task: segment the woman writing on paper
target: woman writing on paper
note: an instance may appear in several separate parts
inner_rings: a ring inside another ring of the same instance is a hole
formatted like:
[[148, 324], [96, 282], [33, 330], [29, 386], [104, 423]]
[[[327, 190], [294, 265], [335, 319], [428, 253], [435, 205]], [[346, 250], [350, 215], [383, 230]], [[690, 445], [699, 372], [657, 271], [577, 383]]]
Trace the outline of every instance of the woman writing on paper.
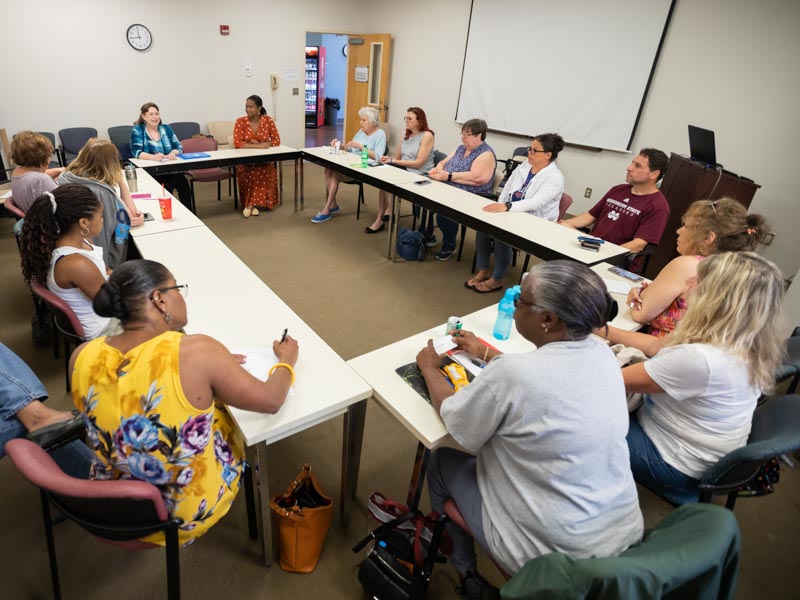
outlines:
[[626, 391], [645, 394], [642, 407], [630, 416], [630, 428], [627, 436], [632, 468], [636, 480], [673, 503], [681, 504], [698, 500], [697, 484], [707, 470], [726, 454], [746, 444], [758, 397], [774, 385], [774, 374], [784, 355], [786, 328], [783, 274], [774, 264], [752, 252], [714, 254], [700, 263], [696, 275], [689, 282], [690, 306], [663, 349], [650, 360], [623, 368]]
[[[363, 107], [358, 111], [360, 128], [353, 139], [343, 147], [352, 153], [361, 154], [363, 147], [367, 148], [369, 159], [378, 160], [386, 152], [386, 135], [379, 127], [379, 113], [374, 107]], [[324, 208], [311, 218], [312, 223], [321, 223], [329, 220], [340, 210], [336, 200], [339, 185], [342, 179], [340, 175], [330, 168], [326, 168], [324, 172], [326, 185], [326, 202]], [[335, 139], [331, 141], [331, 147], [340, 141]]]
[[[564, 189], [564, 177], [554, 161], [565, 145], [560, 135], [553, 133], [536, 135], [529, 146], [527, 162], [521, 164], [513, 171], [498, 200], [483, 207], [484, 212], [525, 212], [554, 222], [558, 219], [560, 202]], [[479, 293], [487, 293], [502, 290], [504, 276], [511, 262], [513, 248], [479, 231], [476, 237], [476, 275], [465, 283], [465, 287]], [[489, 258], [493, 250], [495, 258], [494, 272], [489, 271]]]
[[[236, 174], [241, 198], [244, 206], [243, 213], [245, 218], [259, 215], [259, 207], [271, 210], [279, 203], [277, 180], [277, 167], [273, 164], [248, 166], [236, 166]], [[246, 116], [237, 119], [234, 126], [233, 142], [235, 148], [263, 149], [280, 145], [281, 139], [274, 120], [266, 114], [261, 97], [252, 95], [247, 98], [245, 106]]]
[[[427, 173], [433, 166], [434, 132], [429, 128], [426, 115], [423, 109], [416, 107], [410, 107], [404, 117], [405, 125], [404, 138], [392, 157], [386, 156], [380, 156], [380, 162], [405, 169], [413, 173], [422, 174]], [[380, 189], [378, 211], [375, 222], [365, 229], [365, 233], [371, 234], [385, 230], [385, 224], [389, 219], [389, 209], [390, 193]]]
[[648, 325], [647, 333], [630, 332], [609, 326], [607, 334], [604, 327], [598, 330], [597, 334], [608, 338], [611, 343], [638, 348], [647, 356], [653, 356], [663, 345], [665, 336], [671, 333], [688, 309], [688, 282], [696, 275], [698, 267], [706, 257], [723, 252], [753, 251], [765, 243], [769, 235], [769, 227], [761, 214], [749, 214], [743, 204], [731, 198], [724, 198], [714, 201], [700, 200], [691, 204], [682, 217], [682, 225], [677, 231], [677, 250], [680, 255], [669, 262], [652, 282], [632, 289], [628, 295], [627, 302], [632, 320]]
[[[131, 132], [131, 151], [133, 158], [138, 159], [157, 161], [164, 161], [175, 160], [184, 150], [173, 130], [161, 120], [159, 108], [154, 102], [147, 102], [140, 108], [140, 115]], [[190, 184], [182, 173], [153, 176], [161, 184], [171, 193], [176, 189], [181, 203], [188, 208], [192, 206]]]
[[[511, 355], [488, 351], [473, 334], [463, 332], [452, 340], [471, 353], [491, 361], [473, 382], [456, 393], [439, 372], [440, 359], [430, 342], [416, 357], [434, 405], [452, 438], [476, 456], [446, 447], [432, 453], [427, 473], [432, 508], [442, 514], [445, 499], [453, 498], [474, 537], [509, 574], [518, 571], [529, 559], [551, 552], [562, 552], [574, 558], [617, 555], [642, 537], [643, 523], [625, 441], [628, 420], [622, 376], [611, 350], [589, 333], [611, 317], [616, 307], [599, 276], [585, 266], [575, 262], [558, 260], [535, 265], [523, 281], [514, 316], [517, 332], [537, 346], [533, 352]], [[450, 560], [461, 576], [463, 589], [473, 598], [488, 585], [476, 572], [472, 537], [451, 522], [447, 525], [455, 547]], [[591, 382], [591, 401], [587, 401], [586, 381]]]
[[[266, 414], [279, 411], [294, 380], [294, 367], [298, 354], [298, 343], [288, 335], [283, 342], [273, 341], [272, 348], [278, 360], [266, 382], [249, 375], [221, 343], [205, 335], [186, 335], [181, 332], [188, 322], [186, 302], [188, 284], [179, 284], [162, 264], [145, 260], [131, 260], [116, 269], [95, 297], [94, 306], [99, 315], [120, 319], [124, 331], [118, 335], [100, 338], [77, 347], [71, 358], [74, 403], [84, 416], [88, 444], [97, 455], [91, 476], [96, 479], [142, 479], [160, 488], [171, 516], [185, 520], [178, 533], [181, 544], [192, 542], [226, 514], [236, 495], [243, 466], [243, 445], [223, 404]], [[145, 540], [163, 545], [163, 534]]]

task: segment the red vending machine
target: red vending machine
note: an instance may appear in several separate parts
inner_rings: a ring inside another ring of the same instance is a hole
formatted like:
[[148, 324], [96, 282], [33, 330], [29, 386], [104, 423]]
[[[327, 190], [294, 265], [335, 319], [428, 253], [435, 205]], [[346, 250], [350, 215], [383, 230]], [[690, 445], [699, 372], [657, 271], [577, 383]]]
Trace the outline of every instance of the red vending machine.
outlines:
[[321, 127], [324, 123], [325, 73], [325, 47], [306, 46], [305, 92], [305, 122], [306, 128], [312, 128]]

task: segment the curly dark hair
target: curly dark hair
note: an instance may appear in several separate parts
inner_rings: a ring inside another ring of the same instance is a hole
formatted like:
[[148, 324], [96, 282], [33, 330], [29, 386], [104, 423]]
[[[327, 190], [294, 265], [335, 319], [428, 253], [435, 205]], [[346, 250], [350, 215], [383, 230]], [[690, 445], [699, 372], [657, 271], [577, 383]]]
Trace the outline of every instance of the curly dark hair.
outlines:
[[68, 184], [59, 187], [38, 197], [26, 213], [20, 238], [20, 247], [22, 274], [27, 283], [34, 281], [46, 286], [52, 254], [61, 235], [75, 225], [82, 218], [91, 219], [97, 211], [102, 209], [102, 205], [95, 195], [87, 187], [77, 184]]

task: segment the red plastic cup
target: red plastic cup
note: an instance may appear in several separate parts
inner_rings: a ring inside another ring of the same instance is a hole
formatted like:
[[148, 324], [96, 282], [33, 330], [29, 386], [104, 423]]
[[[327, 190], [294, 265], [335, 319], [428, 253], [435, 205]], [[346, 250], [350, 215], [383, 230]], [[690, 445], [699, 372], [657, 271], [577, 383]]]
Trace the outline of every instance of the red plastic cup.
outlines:
[[165, 197], [163, 198], [159, 198], [159, 204], [161, 215], [163, 220], [172, 220], [172, 197]]

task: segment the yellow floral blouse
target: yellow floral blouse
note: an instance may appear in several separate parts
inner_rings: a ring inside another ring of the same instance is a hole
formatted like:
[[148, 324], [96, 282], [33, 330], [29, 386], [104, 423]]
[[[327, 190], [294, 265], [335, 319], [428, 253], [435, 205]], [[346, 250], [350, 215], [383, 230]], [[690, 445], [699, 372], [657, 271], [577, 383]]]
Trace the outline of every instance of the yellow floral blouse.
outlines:
[[[198, 538], [227, 513], [238, 491], [243, 465], [243, 445], [227, 411], [215, 402], [208, 410], [199, 410], [191, 405], [184, 394], [180, 381], [179, 350], [182, 333], [166, 332], [124, 353], [105, 343], [105, 337], [90, 341], [78, 356], [72, 376], [73, 402], [82, 413], [87, 431], [87, 443], [97, 455], [90, 475], [95, 479], [136, 479], [148, 481], [160, 489], [170, 515], [183, 519], [179, 534], [180, 544], [188, 544]], [[165, 544], [163, 534], [155, 534], [142, 539], [161, 545]]]

